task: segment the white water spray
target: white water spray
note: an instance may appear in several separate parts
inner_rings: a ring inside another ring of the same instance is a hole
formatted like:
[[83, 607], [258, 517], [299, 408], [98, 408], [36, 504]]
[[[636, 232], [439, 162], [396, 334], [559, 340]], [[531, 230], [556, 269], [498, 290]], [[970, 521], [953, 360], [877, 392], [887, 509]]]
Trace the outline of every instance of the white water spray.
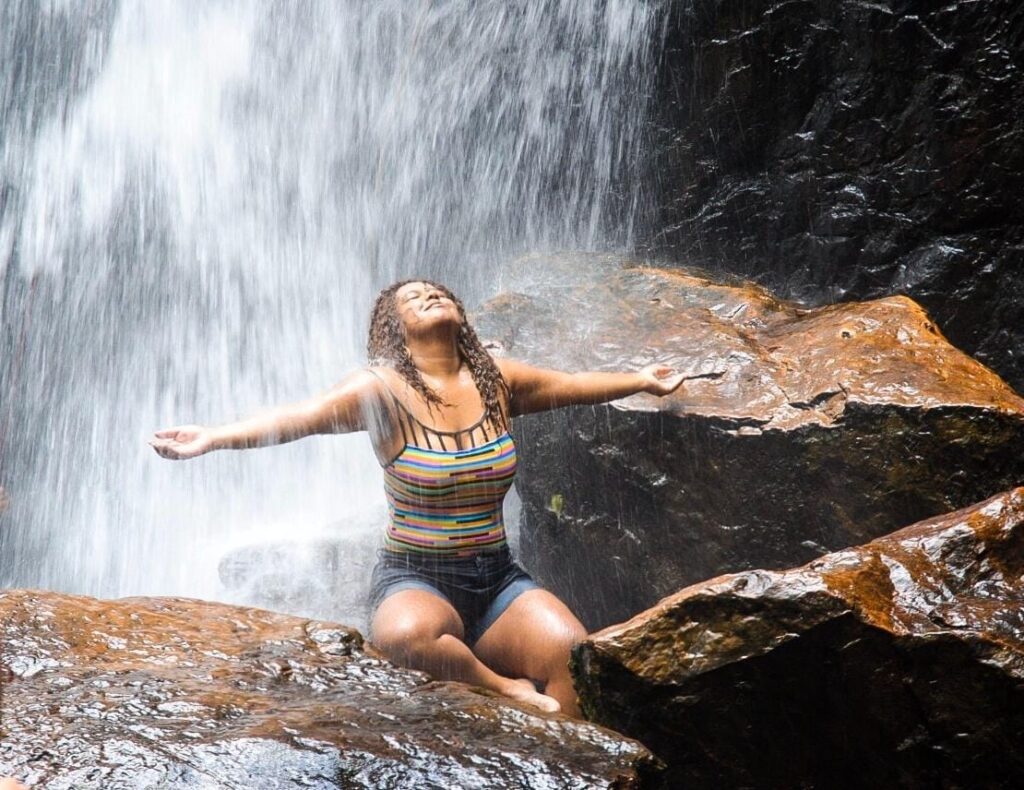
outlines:
[[3, 211], [0, 215], [0, 277], [3, 283], [0, 430], [0, 478], [13, 502], [0, 519], [0, 585], [50, 588], [106, 596], [167, 593], [224, 598], [215, 566], [229, 547], [261, 540], [304, 540], [331, 535], [377, 534], [385, 512], [379, 470], [364, 436], [326, 437], [257, 452], [217, 453], [184, 464], [161, 461], [144, 443], [153, 429], [183, 422], [221, 422], [325, 389], [362, 362], [366, 319], [375, 291], [395, 278], [419, 274], [444, 280], [471, 303], [497, 291], [503, 266], [525, 252], [559, 249], [627, 249], [641, 198], [634, 181], [659, 3], [637, 0], [280, 2], [152, 0], [49, 4], [20, 0], [4, 13]]

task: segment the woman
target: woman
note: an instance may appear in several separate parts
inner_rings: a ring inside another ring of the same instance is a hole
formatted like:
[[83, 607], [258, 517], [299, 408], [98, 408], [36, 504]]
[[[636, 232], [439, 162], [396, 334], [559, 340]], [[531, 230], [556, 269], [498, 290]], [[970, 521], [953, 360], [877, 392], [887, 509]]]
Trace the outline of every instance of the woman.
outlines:
[[372, 584], [371, 640], [395, 662], [447, 679], [475, 684], [542, 709], [580, 715], [568, 667], [569, 650], [587, 634], [582, 625], [561, 601], [540, 587], [510, 558], [502, 517], [502, 503], [515, 471], [515, 447], [509, 431], [512, 416], [575, 404], [599, 403], [642, 392], [664, 396], [679, 387], [683, 376], [657, 364], [634, 373], [565, 373], [489, 356], [466, 320], [463, 306], [447, 288], [427, 281], [405, 281], [390, 286], [378, 296], [372, 313], [368, 346], [372, 367], [353, 373], [326, 394], [247, 420], [218, 427], [182, 426], [157, 432], [151, 444], [160, 455], [173, 459], [191, 458], [216, 449], [240, 449], [287, 442], [313, 434], [367, 430], [382, 467], [391, 518]]

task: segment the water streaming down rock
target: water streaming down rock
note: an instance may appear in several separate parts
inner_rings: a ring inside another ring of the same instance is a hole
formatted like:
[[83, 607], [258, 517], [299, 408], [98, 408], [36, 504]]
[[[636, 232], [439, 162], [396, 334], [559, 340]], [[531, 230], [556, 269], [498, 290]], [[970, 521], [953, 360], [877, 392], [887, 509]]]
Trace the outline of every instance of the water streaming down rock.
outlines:
[[667, 12], [653, 105], [652, 171], [658, 174], [657, 216], [638, 244], [650, 255], [753, 278], [781, 296], [818, 304], [904, 294], [921, 303], [955, 345], [990, 366], [1019, 392], [1024, 386], [1024, 206], [1019, 197], [1024, 189], [1024, 58], [1024, 15], [1016, 0], [861, 2], [780, 3], [772, 1], [673, 0]]
[[650, 56], [662, 4], [635, 0], [520, 2], [407, 2], [400, 0], [335, 3], [38, 2], [17, 0], [0, 10], [3, 56], [0, 149], [0, 279], [2, 286], [0, 482], [12, 495], [0, 535], [0, 585], [46, 587], [105, 596], [152, 592], [218, 597], [215, 564], [226, 547], [262, 537], [300, 539], [321, 536], [330, 522], [348, 534], [377, 532], [383, 512], [377, 468], [364, 437], [344, 437], [243, 454], [220, 453], [183, 465], [159, 461], [143, 443], [153, 428], [184, 421], [217, 422], [324, 389], [361, 361], [365, 319], [374, 290], [396, 277], [420, 273], [445, 279], [472, 301], [494, 292], [503, 263], [528, 250], [627, 248], [643, 194], [635, 182]]

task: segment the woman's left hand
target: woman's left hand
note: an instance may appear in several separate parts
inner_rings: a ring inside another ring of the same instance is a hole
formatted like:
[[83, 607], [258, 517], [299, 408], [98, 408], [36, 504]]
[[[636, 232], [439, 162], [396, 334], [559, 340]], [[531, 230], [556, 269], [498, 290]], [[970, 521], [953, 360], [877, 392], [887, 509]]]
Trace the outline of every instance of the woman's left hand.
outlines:
[[644, 383], [643, 391], [656, 396], [664, 396], [673, 392], [681, 385], [684, 379], [684, 374], [676, 371], [672, 368], [661, 364], [654, 364], [645, 367], [638, 372]]

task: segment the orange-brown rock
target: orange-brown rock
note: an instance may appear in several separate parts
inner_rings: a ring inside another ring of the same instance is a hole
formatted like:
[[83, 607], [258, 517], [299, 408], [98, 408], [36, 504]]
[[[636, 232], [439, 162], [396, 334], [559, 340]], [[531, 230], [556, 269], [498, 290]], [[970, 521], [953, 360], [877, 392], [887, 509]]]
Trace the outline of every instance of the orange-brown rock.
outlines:
[[244, 608], [182, 599], [143, 598], [108, 601], [46, 592], [0, 591], [0, 775], [16, 775], [31, 786], [60, 790], [212, 788], [268, 788], [639, 787], [653, 765], [642, 746], [591, 724], [533, 712], [460, 684], [431, 682], [424, 674], [395, 668], [365, 648], [359, 633], [342, 626]]
[[752, 571], [724, 576], [680, 591], [629, 621], [593, 635], [574, 653], [574, 667], [584, 706], [594, 719], [640, 739], [668, 763], [668, 787], [1021, 787], [1024, 777], [1024, 569], [1024, 487], [962, 510], [922, 522], [856, 548], [828, 555], [800, 568], [783, 571]]
[[803, 310], [751, 284], [715, 282], [697, 274], [632, 266], [601, 256], [526, 259], [503, 284], [507, 293], [484, 306], [477, 328], [502, 353], [539, 365], [569, 369], [630, 370], [658, 360], [696, 377], [671, 397], [636, 396], [611, 406], [581, 407], [521, 418], [515, 427], [522, 451], [517, 486], [523, 500], [523, 558], [527, 566], [575, 608], [592, 629], [621, 620], [688, 584], [725, 572], [754, 567], [791, 567], [828, 551], [865, 542], [914, 521], [965, 506], [1024, 481], [1024, 401], [991, 371], [951, 346], [917, 303], [901, 297]]

